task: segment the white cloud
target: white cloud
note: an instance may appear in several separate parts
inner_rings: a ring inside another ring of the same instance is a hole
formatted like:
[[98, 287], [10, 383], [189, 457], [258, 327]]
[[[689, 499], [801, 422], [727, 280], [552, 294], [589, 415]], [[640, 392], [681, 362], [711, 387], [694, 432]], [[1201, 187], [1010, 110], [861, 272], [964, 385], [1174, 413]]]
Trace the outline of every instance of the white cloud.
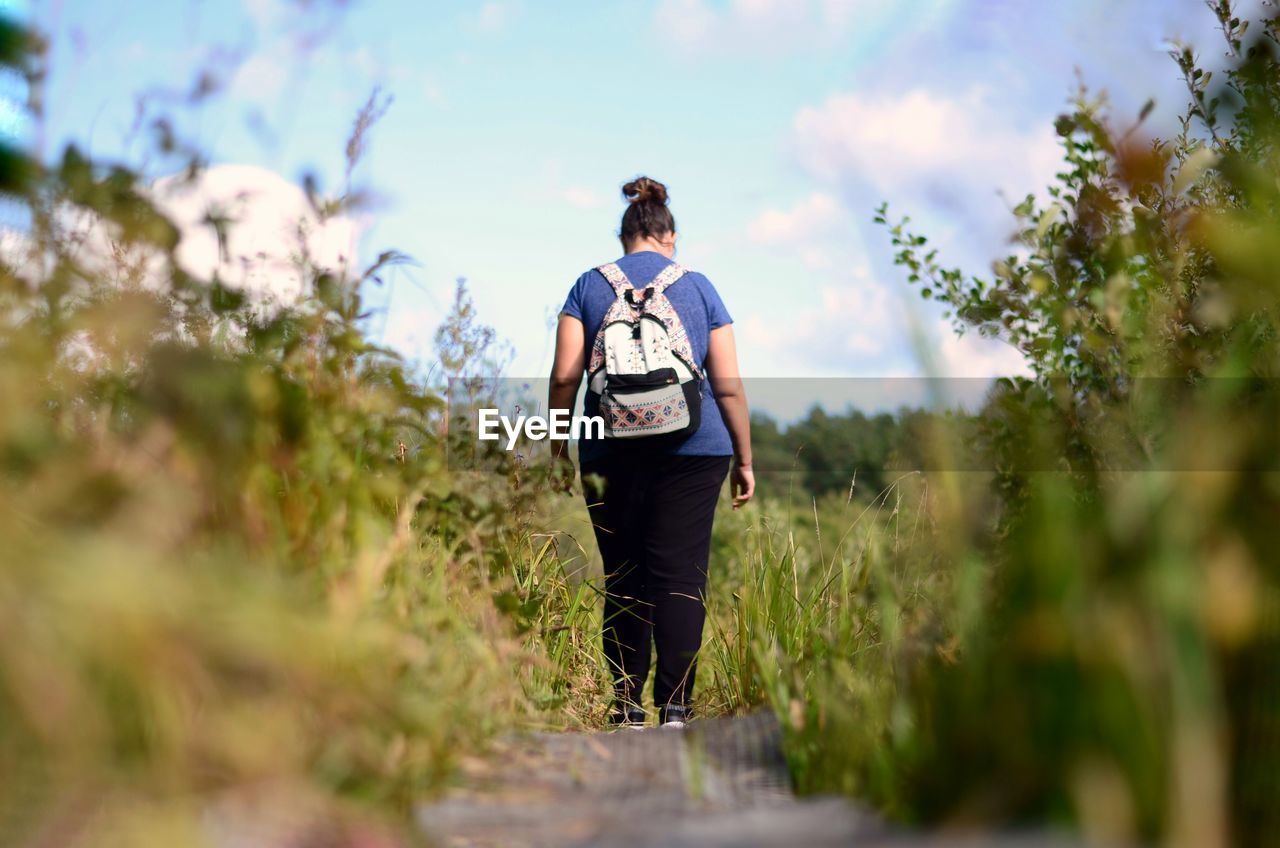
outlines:
[[731, 0], [728, 16], [752, 34], [776, 32], [780, 29], [788, 30], [807, 24], [812, 18], [813, 11], [809, 4], [795, 0]]
[[856, 273], [851, 281], [820, 286], [817, 305], [797, 310], [782, 320], [770, 315], [752, 314], [738, 322], [744, 349], [749, 349], [756, 360], [769, 362], [771, 375], [828, 376], [882, 375], [889, 360], [897, 354], [903, 321], [893, 296], [882, 286]]
[[894, 311], [892, 299], [883, 287], [864, 279], [846, 287], [824, 287], [821, 291], [821, 306], [810, 314], [808, 325], [817, 328], [830, 328], [830, 333], [823, 333], [832, 339], [834, 349], [852, 355], [878, 354], [886, 347], [882, 331], [894, 323]]
[[573, 208], [585, 210], [594, 210], [603, 208], [609, 201], [609, 196], [601, 192], [598, 187], [581, 182], [581, 175], [577, 168], [566, 165], [565, 161], [558, 158], [542, 161], [540, 184], [536, 190], [538, 194], [549, 198], [553, 198]]
[[785, 209], [766, 209], [747, 225], [747, 241], [769, 252], [774, 260], [798, 263], [802, 269], [795, 276], [813, 280], [818, 302], [786, 311], [785, 319], [777, 314], [748, 316], [739, 323], [746, 343], [773, 369], [809, 376], [883, 375], [887, 369], [896, 367], [905, 317], [901, 310], [901, 296], [872, 276], [854, 221], [842, 203], [831, 193], [818, 191]]
[[717, 28], [718, 16], [700, 0], [662, 0], [655, 13], [654, 21], [659, 31], [666, 34], [677, 44], [685, 47], [694, 48], [703, 45]]
[[[342, 68], [339, 94], [351, 95], [366, 94], [371, 85], [376, 84], [392, 89], [420, 85], [422, 74], [412, 65], [394, 61], [388, 51], [352, 41], [328, 38], [328, 28], [337, 22], [323, 15], [300, 15], [284, 0], [243, 0], [247, 12], [258, 30], [252, 48], [231, 71], [229, 90], [233, 100], [252, 104], [268, 111], [281, 100], [297, 94], [295, 90], [316, 68]], [[438, 95], [426, 97], [434, 103]]]
[[498, 0], [491, 0], [482, 5], [475, 18], [475, 25], [482, 32], [496, 32], [505, 28], [515, 16], [516, 10], [514, 4], [509, 2], [498, 2]]
[[662, 0], [655, 10], [653, 22], [659, 32], [677, 46], [694, 52], [726, 48], [741, 48], [770, 52], [791, 48], [810, 49], [816, 44], [833, 44], [852, 29], [859, 12], [879, 17], [885, 10], [869, 0], [732, 0], [724, 5], [715, 5], [705, 0]]
[[[322, 221], [313, 210], [302, 189], [272, 171], [255, 166], [227, 164], [208, 168], [194, 184], [184, 184], [173, 178], [161, 179], [154, 187], [157, 204], [182, 231], [176, 259], [187, 272], [205, 280], [216, 275], [227, 285], [237, 287], [263, 301], [291, 302], [303, 292], [303, 282], [296, 263], [304, 249], [318, 267], [338, 271], [354, 265], [359, 226], [351, 217], [338, 216]], [[204, 220], [210, 211], [230, 218], [225, 244], [220, 248], [215, 229]]]
[[831, 97], [821, 107], [804, 107], [794, 119], [794, 145], [801, 163], [819, 179], [841, 183], [853, 180], [867, 183], [890, 199], [903, 193], [932, 195], [936, 199], [964, 193], [989, 196], [997, 187], [1015, 196], [1044, 187], [1061, 158], [1052, 127], [1043, 124], [1024, 131], [1009, 123], [1009, 110], [1000, 108], [987, 88], [975, 86], [955, 98], [918, 88], [899, 94], [842, 94]]
[[402, 352], [407, 358], [421, 360], [431, 358], [433, 349], [436, 329], [445, 317], [439, 308], [431, 304], [419, 304], [411, 308], [396, 307], [393, 302], [388, 307], [384, 324], [379, 337], [380, 342]]
[[959, 338], [945, 321], [922, 337], [918, 351], [911, 344], [911, 314], [918, 308], [932, 330], [938, 314], [935, 305], [916, 305], [916, 294], [901, 281], [905, 273], [891, 266], [873, 267], [888, 255], [868, 252], [863, 242], [873, 205], [881, 198], [918, 217], [944, 255], [984, 261], [1004, 243], [1011, 219], [995, 192], [1000, 187], [1013, 197], [1047, 183], [1059, 159], [1052, 129], [1022, 130], [1002, 116], [988, 90], [972, 87], [953, 98], [919, 87], [900, 95], [845, 93], [797, 113], [792, 145], [799, 161], [818, 183], [818, 189], [789, 207], [765, 209], [746, 226], [747, 240], [778, 259], [798, 263], [815, 282], [818, 302], [788, 313], [784, 322], [773, 316], [741, 321], [744, 336], [772, 366], [805, 374], [884, 376], [907, 373], [981, 377], [1027, 373], [1021, 355], [1006, 344], [970, 333]]
[[860, 13], [868, 12], [874, 5], [867, 0], [820, 0], [821, 20], [826, 28], [842, 31], [849, 27]]
[[[294, 302], [304, 292], [304, 276], [298, 265], [304, 252], [314, 267], [340, 273], [355, 266], [360, 225], [350, 217], [336, 216], [321, 222], [301, 189], [270, 170], [248, 165], [220, 165], [207, 168], [193, 183], [170, 176], [159, 180], [150, 189], [156, 208], [178, 227], [180, 238], [175, 257], [180, 268], [200, 280], [219, 279], [228, 286], [245, 292], [253, 303], [267, 307]], [[152, 247], [122, 247], [114, 227], [90, 210], [66, 205], [54, 217], [61, 242], [85, 272], [114, 285], [136, 285], [159, 291], [169, 285], [163, 254]], [[38, 254], [27, 234], [8, 228], [0, 230], [0, 248], [7, 256], [18, 257], [18, 275], [33, 282], [47, 274], [49, 258]], [[221, 247], [215, 229], [205, 220], [210, 213], [228, 217], [225, 242]]]
[[279, 0], [242, 0], [244, 9], [259, 31], [266, 31], [274, 28], [281, 18], [284, 11]]
[[966, 332], [963, 336], [956, 335], [949, 322], [943, 321], [937, 329], [940, 340], [936, 348], [937, 359], [933, 364], [943, 377], [964, 378], [1011, 376], [1029, 376], [1031, 372], [1024, 356], [1013, 346], [1001, 340], [984, 337], [973, 331]]
[[752, 238], [766, 244], [790, 243], [809, 238], [816, 234], [826, 234], [847, 218], [838, 200], [829, 193], [816, 192], [789, 211], [771, 209], [764, 212], [749, 225], [748, 231]]
[[289, 75], [289, 68], [284, 57], [277, 52], [265, 50], [253, 54], [236, 69], [231, 86], [232, 92], [237, 98], [260, 104], [265, 104], [278, 98]]
[[449, 103], [443, 87], [435, 76], [430, 74], [425, 74], [421, 79], [419, 90], [423, 98], [426, 102], [436, 106], [445, 106]]
[[[1045, 200], [1045, 193], [1061, 163], [1061, 152], [1050, 120], [1037, 120], [1026, 128], [1019, 124], [1014, 111], [985, 86], [971, 85], [953, 96], [924, 86], [900, 92], [851, 92], [834, 95], [821, 104], [801, 109], [793, 120], [791, 146], [798, 163], [827, 191], [837, 194], [850, 208], [859, 208], [859, 230], [885, 245], [889, 236], [877, 226], [873, 237], [868, 229], [871, 210], [882, 201], [889, 202], [891, 216], [911, 215], [913, 229], [928, 236], [944, 264], [982, 274], [993, 257], [1009, 250], [1009, 237], [1015, 226], [1010, 208], [1030, 192]], [[888, 266], [876, 269], [886, 279], [893, 272]]]
[[817, 304], [789, 311], [783, 320], [777, 315], [749, 315], [739, 322], [745, 348], [759, 361], [769, 363], [769, 371], [808, 376], [852, 376], [888, 378], [914, 374], [953, 377], [989, 377], [1029, 373], [1022, 356], [1010, 345], [972, 333], [958, 338], [947, 321], [929, 324], [915, 351], [910, 343], [916, 310], [915, 293], [899, 282], [897, 273], [889, 283], [872, 272], [854, 218], [834, 195], [819, 190], [786, 210], [768, 209], [747, 225], [748, 239], [779, 257], [799, 262], [818, 283]]
[[826, 192], [816, 192], [787, 211], [772, 209], [766, 210], [748, 225], [747, 233], [750, 240], [797, 256], [805, 266], [813, 270], [828, 271], [841, 267], [862, 266], [863, 260], [854, 249], [858, 242], [856, 230], [849, 214], [836, 197]]
[[568, 186], [559, 191], [559, 196], [570, 205], [582, 209], [596, 209], [604, 206], [604, 199], [599, 193], [589, 188], [581, 186]]

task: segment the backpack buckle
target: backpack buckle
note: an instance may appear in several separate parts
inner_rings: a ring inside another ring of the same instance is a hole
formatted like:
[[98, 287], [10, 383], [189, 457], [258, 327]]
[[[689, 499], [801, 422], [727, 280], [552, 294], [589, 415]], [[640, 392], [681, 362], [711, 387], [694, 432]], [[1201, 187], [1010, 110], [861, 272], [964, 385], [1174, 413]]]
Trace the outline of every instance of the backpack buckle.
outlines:
[[625, 298], [629, 305], [633, 307], [641, 307], [653, 297], [654, 288], [651, 285], [641, 291], [641, 296], [637, 299], [636, 295], [637, 290], [633, 288], [625, 290]]

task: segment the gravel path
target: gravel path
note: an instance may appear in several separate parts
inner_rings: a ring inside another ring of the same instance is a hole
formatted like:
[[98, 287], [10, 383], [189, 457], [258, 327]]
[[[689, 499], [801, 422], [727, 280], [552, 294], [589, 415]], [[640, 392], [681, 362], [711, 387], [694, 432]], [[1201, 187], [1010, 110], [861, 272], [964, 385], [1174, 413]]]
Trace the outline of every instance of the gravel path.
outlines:
[[653, 729], [589, 733], [539, 734], [507, 743], [490, 762], [472, 764], [466, 787], [418, 810], [418, 822], [438, 845], [462, 848], [563, 848], [655, 846], [714, 848], [824, 848], [828, 846], [990, 846], [1047, 848], [1069, 844], [1040, 838], [930, 837], [890, 829], [874, 815], [843, 798], [797, 798], [792, 794], [781, 750], [778, 724], [770, 713], [749, 716], [692, 722], [684, 731]]

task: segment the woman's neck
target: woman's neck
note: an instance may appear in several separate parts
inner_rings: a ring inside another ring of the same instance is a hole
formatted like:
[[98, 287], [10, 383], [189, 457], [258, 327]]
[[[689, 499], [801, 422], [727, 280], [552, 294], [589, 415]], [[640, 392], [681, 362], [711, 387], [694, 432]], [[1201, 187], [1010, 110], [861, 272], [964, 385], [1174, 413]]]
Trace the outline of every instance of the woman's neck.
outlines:
[[624, 250], [625, 254], [629, 254], [648, 251], [658, 253], [667, 257], [671, 258], [674, 252], [674, 241], [665, 243], [650, 237], [644, 237], [635, 240], [628, 245], [624, 246]]

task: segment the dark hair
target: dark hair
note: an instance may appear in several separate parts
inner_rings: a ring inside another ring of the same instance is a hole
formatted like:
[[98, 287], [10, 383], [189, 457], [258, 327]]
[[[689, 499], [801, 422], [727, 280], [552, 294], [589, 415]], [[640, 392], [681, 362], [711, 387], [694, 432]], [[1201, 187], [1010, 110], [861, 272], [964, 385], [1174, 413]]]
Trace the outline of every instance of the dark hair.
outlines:
[[675, 232], [675, 221], [667, 205], [668, 195], [666, 187], [661, 183], [648, 177], [640, 176], [624, 185], [621, 192], [630, 202], [622, 218], [620, 237], [624, 245], [629, 245], [638, 239], [646, 237], [658, 238]]

